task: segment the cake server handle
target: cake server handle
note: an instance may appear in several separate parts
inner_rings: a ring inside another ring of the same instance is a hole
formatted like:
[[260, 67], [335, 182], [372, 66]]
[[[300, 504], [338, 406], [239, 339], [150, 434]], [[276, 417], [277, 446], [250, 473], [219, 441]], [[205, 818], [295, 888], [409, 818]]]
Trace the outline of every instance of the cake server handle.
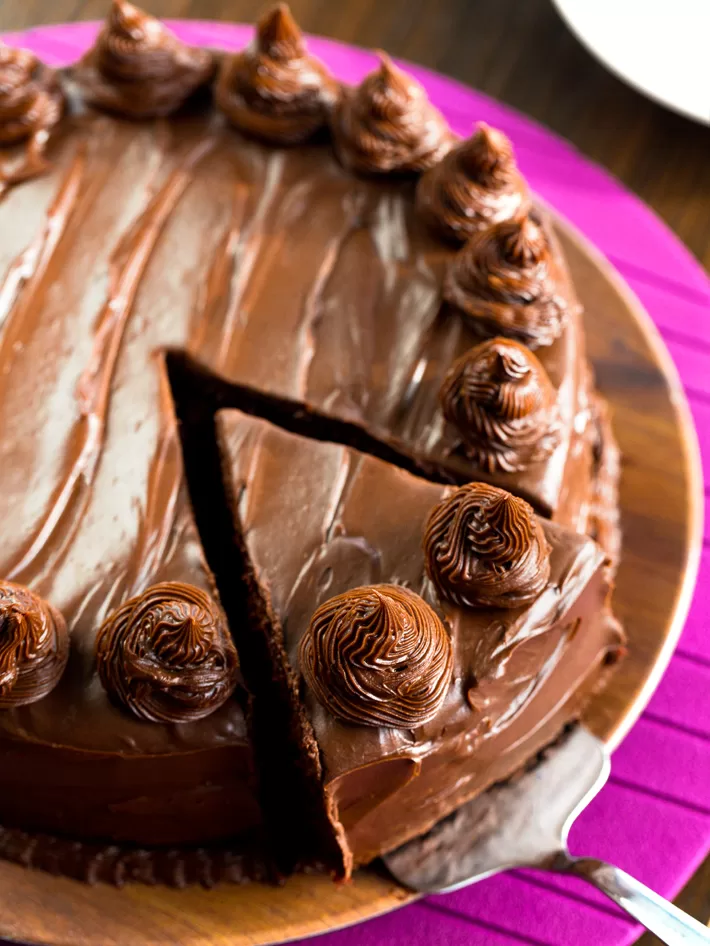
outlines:
[[710, 930], [705, 926], [663, 898], [622, 870], [602, 861], [590, 858], [574, 858], [567, 853], [560, 852], [550, 865], [552, 870], [577, 876], [592, 884], [638, 921], [668, 946], [708, 946], [710, 942]]

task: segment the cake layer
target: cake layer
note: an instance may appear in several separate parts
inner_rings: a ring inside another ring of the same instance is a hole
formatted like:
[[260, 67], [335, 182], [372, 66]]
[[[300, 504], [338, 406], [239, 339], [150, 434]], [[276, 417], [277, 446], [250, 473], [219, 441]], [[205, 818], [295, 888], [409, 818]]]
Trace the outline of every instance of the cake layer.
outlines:
[[[321, 779], [325, 802], [341, 844], [345, 866], [363, 863], [427, 829], [461, 802], [514, 772], [556, 736], [602, 682], [604, 666], [618, 655], [622, 637], [606, 606], [610, 585], [605, 555], [595, 543], [546, 521], [541, 525], [551, 549], [549, 581], [531, 605], [510, 609], [457, 607], [441, 597], [426, 576], [422, 539], [431, 510], [454, 491], [341, 445], [305, 439], [238, 411], [222, 411], [218, 418], [225, 474], [252, 583], [252, 611], [281, 646], [291, 679], [305, 747], [313, 737], [318, 750], [312, 775]], [[358, 725], [333, 715], [303, 677], [301, 645], [315, 611], [327, 600], [358, 587], [393, 585], [416, 592], [445, 620], [453, 645], [454, 677], [436, 714], [422, 725]]]

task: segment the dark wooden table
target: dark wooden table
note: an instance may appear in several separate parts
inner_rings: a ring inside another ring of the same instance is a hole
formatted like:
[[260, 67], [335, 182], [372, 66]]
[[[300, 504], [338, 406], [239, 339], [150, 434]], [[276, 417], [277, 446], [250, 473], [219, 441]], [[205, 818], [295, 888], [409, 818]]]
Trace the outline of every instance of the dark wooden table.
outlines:
[[[660, 214], [705, 266], [710, 270], [710, 128], [697, 125], [650, 102], [608, 73], [570, 34], [548, 0], [291, 0], [292, 11], [304, 29], [363, 46], [386, 48], [391, 54], [421, 63], [475, 87], [524, 112], [573, 142], [581, 151], [610, 170]], [[109, 0], [0, 0], [0, 32], [43, 23], [103, 18]], [[265, 5], [262, 0], [148, 0], [147, 9], [154, 15], [252, 22]], [[676, 901], [685, 909], [706, 921], [710, 916], [710, 857]], [[654, 937], [643, 937], [642, 946], [658, 943]]]

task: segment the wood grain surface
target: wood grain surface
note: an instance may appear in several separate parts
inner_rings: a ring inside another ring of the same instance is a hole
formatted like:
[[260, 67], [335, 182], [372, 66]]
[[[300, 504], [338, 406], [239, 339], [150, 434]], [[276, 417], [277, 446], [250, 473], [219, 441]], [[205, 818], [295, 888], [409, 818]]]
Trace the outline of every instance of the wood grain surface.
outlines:
[[[584, 153], [610, 170], [659, 214], [704, 264], [710, 269], [710, 129], [690, 122], [649, 101], [605, 71], [569, 33], [547, 0], [291, 0], [292, 9], [304, 29], [363, 46], [387, 48], [393, 55], [421, 63], [475, 87], [528, 114], [575, 144]], [[107, 0], [0, 0], [0, 32], [41, 24], [103, 17]], [[263, 0], [150, 0], [145, 4], [155, 15], [251, 22], [264, 6]], [[710, 915], [710, 858], [678, 898], [679, 905], [706, 920]], [[613, 362], [607, 367], [607, 381], [613, 384]], [[650, 936], [640, 941], [645, 946], [659, 942]], [[599, 380], [606, 387], [603, 366]]]

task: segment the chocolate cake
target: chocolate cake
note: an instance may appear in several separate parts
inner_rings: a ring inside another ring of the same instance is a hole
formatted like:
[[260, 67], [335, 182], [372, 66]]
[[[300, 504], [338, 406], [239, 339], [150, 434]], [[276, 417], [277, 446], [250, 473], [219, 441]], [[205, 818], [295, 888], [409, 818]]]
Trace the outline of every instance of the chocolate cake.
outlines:
[[[428, 827], [461, 802], [522, 767], [579, 712], [621, 646], [606, 600], [618, 550], [616, 446], [587, 362], [579, 304], [548, 214], [527, 190], [505, 135], [482, 124], [459, 142], [418, 83], [382, 54], [379, 66], [355, 88], [344, 88], [309, 51], [286, 6], [278, 5], [260, 20], [253, 43], [237, 55], [191, 48], [125, 0], [115, 0], [96, 42], [79, 63], [55, 73], [26, 51], [0, 46], [0, 506], [5, 531], [0, 564], [0, 856], [89, 880], [184, 883], [271, 877], [302, 864], [319, 864], [340, 875]], [[508, 557], [486, 569], [483, 547], [443, 578], [428, 518], [463, 494], [477, 489]], [[357, 649], [365, 619], [387, 665], [391, 630], [402, 698], [378, 705], [380, 681]]]

